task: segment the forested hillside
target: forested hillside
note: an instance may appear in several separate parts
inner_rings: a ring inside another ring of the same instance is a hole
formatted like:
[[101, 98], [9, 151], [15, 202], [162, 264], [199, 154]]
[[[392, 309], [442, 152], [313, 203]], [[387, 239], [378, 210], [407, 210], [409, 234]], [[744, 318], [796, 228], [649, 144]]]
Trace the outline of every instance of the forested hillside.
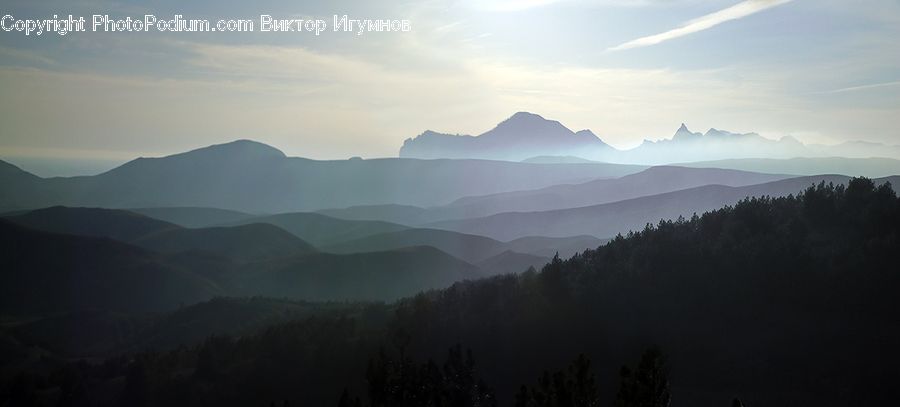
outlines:
[[[889, 184], [877, 186], [869, 179], [853, 179], [847, 186], [817, 185], [797, 196], [753, 198], [694, 218], [661, 222], [565, 260], [556, 257], [541, 270], [466, 282], [387, 305], [371, 305], [338, 315], [315, 316], [238, 337], [213, 337], [194, 347], [116, 357], [102, 364], [45, 362], [43, 367], [18, 376], [3, 391], [3, 399], [27, 406], [29, 402], [118, 405], [316, 406], [359, 405], [642, 406], [676, 406], [728, 406], [737, 397], [747, 406], [798, 406], [892, 405], [895, 398], [896, 363], [900, 358], [900, 301], [896, 254], [900, 245], [900, 202]], [[448, 396], [447, 387], [464, 390], [465, 397]], [[404, 390], [418, 382], [417, 393]], [[423, 372], [436, 373], [428, 381]]]

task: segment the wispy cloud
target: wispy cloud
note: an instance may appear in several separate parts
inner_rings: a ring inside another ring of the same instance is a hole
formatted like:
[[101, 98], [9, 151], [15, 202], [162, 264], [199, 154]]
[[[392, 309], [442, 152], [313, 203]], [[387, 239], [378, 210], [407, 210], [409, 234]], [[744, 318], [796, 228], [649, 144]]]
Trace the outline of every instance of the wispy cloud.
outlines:
[[900, 81], [889, 82], [879, 83], [864, 85], [849, 87], [827, 91], [821, 93], [830, 94], [843, 93], [850, 92], [866, 90], [900, 86]]
[[733, 6], [689, 21], [677, 28], [661, 33], [636, 39], [608, 49], [608, 51], [618, 51], [654, 45], [670, 40], [708, 29], [729, 21], [740, 19], [770, 8], [787, 3], [793, 0], [745, 0]]

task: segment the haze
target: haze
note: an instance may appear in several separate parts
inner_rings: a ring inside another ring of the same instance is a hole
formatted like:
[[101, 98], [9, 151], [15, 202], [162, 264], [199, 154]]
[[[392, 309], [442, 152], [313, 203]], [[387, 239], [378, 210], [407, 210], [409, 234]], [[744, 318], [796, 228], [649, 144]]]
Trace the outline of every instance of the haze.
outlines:
[[645, 139], [666, 138], [682, 121], [695, 129], [722, 128], [737, 132], [756, 132], [773, 140], [789, 134], [806, 143], [838, 143], [854, 139], [898, 145], [896, 119], [900, 114], [900, 4], [891, 0], [873, 0], [860, 4], [841, 1], [613, 1], [449, 1], [405, 2], [348, 0], [332, 2], [267, 1], [244, 5], [156, 0], [138, 3], [121, 1], [6, 1], [1, 13], [23, 18], [48, 18], [54, 14], [183, 15], [187, 18], [258, 18], [258, 14], [323, 18], [346, 13], [358, 18], [392, 18], [412, 20], [412, 33], [330, 34], [314, 37], [305, 33], [191, 33], [47, 35], [27, 38], [14, 32], [0, 32], [0, 157], [41, 175], [94, 174], [137, 156], [157, 156], [246, 137], [280, 147], [287, 155], [329, 159], [395, 156], [402, 141], [427, 129], [448, 133], [481, 134], [515, 111], [532, 111], [551, 117], [576, 130], [586, 127], [617, 148], [635, 147]]

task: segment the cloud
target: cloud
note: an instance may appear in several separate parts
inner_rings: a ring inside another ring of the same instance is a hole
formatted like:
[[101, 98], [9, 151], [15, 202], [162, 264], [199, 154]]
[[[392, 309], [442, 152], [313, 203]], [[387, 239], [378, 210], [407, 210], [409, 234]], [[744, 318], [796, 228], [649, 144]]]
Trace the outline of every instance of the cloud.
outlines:
[[827, 94], [831, 94], [851, 92], [858, 91], [883, 88], [894, 87], [900, 86], [900, 81], [889, 82], [879, 83], [864, 85], [849, 87], [828, 91], [823, 93]]
[[705, 30], [726, 22], [743, 18], [767, 9], [790, 2], [791, 0], [746, 0], [733, 6], [689, 21], [680, 27], [661, 33], [632, 40], [608, 49], [608, 51], [618, 51], [654, 45], [670, 40]]

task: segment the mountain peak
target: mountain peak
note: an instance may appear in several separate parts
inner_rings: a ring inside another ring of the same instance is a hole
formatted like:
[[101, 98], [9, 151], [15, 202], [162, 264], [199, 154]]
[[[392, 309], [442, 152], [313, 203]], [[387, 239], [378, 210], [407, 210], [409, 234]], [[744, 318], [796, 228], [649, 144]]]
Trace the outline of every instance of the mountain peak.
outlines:
[[524, 111], [520, 111], [513, 114], [508, 120], [514, 120], [533, 119], [546, 120], [541, 116], [537, 114], [529, 112]]
[[497, 128], [507, 127], [512, 128], [524, 128], [537, 125], [541, 126], [554, 125], [561, 127], [563, 127], [559, 122], [546, 119], [540, 115], [528, 112], [521, 111], [514, 114], [510, 117], [497, 125]]
[[284, 153], [276, 148], [256, 141], [245, 139], [242, 139], [222, 144], [217, 144], [193, 150], [182, 154], [187, 155], [224, 156], [238, 158], [283, 158], [287, 156]]
[[702, 135], [699, 133], [694, 133], [690, 131], [683, 122], [674, 135], [672, 140], [689, 139], [694, 139]]

